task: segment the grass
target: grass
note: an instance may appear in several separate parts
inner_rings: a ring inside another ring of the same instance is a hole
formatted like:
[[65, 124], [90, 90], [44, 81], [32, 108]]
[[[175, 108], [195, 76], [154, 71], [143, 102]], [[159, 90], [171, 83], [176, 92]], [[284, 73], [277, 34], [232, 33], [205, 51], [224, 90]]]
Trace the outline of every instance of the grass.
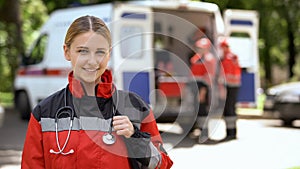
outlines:
[[8, 92], [0, 92], [0, 105], [1, 105], [5, 107], [9, 107], [13, 105], [13, 94]]

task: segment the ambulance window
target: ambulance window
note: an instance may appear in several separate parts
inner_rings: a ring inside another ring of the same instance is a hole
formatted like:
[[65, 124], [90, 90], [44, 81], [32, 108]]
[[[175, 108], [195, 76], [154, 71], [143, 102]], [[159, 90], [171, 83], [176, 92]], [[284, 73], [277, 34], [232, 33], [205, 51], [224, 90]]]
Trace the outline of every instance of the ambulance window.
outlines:
[[48, 40], [48, 36], [46, 35], [42, 35], [44, 36], [41, 36], [38, 40], [36, 44], [32, 50], [30, 55], [29, 56], [26, 60], [26, 65], [36, 64], [41, 62], [43, 59], [45, 53], [46, 47]]
[[248, 33], [240, 32], [234, 32], [229, 35], [232, 37], [244, 37], [244, 38], [248, 37], [249, 39], [250, 35]]
[[121, 48], [121, 54], [123, 58], [140, 58], [142, 57], [143, 45], [144, 39], [143, 41], [142, 27], [134, 26], [125, 26], [121, 28], [121, 34], [120, 32], [121, 38], [120, 37], [121, 43], [120, 41]]

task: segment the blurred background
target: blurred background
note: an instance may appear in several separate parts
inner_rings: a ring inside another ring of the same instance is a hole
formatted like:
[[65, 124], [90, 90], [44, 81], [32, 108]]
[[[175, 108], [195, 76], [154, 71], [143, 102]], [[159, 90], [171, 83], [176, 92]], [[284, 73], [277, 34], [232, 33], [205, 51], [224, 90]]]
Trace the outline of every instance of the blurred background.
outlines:
[[[204, 0], [204, 2], [211, 2], [215, 3], [220, 7], [221, 11], [228, 8], [235, 9], [246, 9], [258, 11], [260, 15], [259, 36], [259, 51], [261, 87], [265, 89], [273, 85], [289, 81], [295, 81], [299, 80], [300, 74], [300, 59], [299, 55], [300, 47], [300, 35], [299, 31], [300, 23], [300, 13], [299, 9], [300, 5], [299, 1], [293, 0], [253, 0], [249, 1], [239, 0]], [[12, 104], [13, 94], [13, 83], [16, 70], [20, 62], [20, 58], [29, 46], [38, 35], [38, 31], [41, 26], [48, 18], [50, 13], [57, 9], [64, 8], [81, 4], [88, 4], [112, 2], [108, 0], [67, 0], [63, 1], [57, 0], [0, 0], [0, 83], [0, 103], [6, 106]]]
[[[270, 159], [263, 168], [271, 168], [273, 160], [275, 168], [285, 168], [300, 165], [299, 160], [290, 157], [295, 157], [299, 155], [299, 151], [296, 151], [299, 146], [300, 135], [299, 130], [300, 123], [299, 122], [300, 115], [295, 115], [300, 109], [300, 84], [286, 85], [285, 84], [289, 82], [296, 82], [300, 80], [300, 1], [293, 0], [204, 0], [201, 2], [209, 2], [217, 4], [222, 12], [228, 9], [237, 9], [254, 10], [259, 13], [259, 35], [258, 39], [259, 55], [259, 70], [260, 86], [258, 102], [255, 109], [239, 109], [238, 112], [240, 120], [238, 124], [241, 132], [240, 139], [234, 144], [235, 150], [231, 148], [220, 145], [199, 151], [196, 149], [190, 149], [184, 153], [182, 148], [191, 148], [195, 143], [188, 137], [184, 139], [182, 143], [178, 145], [179, 149], [175, 149], [170, 153], [174, 158], [177, 163], [177, 168], [181, 168], [186, 167], [184, 163], [180, 166], [180, 157], [184, 158], [191, 153], [195, 153], [194, 157], [209, 157], [204, 153], [214, 153], [223, 157], [227, 156], [227, 152], [238, 152], [251, 143], [256, 143], [257, 149], [252, 149], [251, 146], [247, 146], [250, 157], [257, 156], [258, 161], [266, 158]], [[0, 160], [0, 167], [5, 162], [19, 165], [23, 141], [26, 133], [27, 121], [21, 120], [20, 115], [15, 111], [14, 102], [14, 82], [17, 70], [21, 62], [22, 57], [33, 42], [39, 35], [39, 30], [49, 17], [52, 12], [59, 9], [84, 5], [113, 2], [108, 0], [0, 0]], [[276, 108], [282, 112], [291, 111], [292, 115], [288, 115], [284, 122], [285, 126], [282, 126], [281, 121], [277, 121], [277, 115], [273, 113], [274, 109], [274, 104], [284, 102], [288, 101], [297, 106], [295, 110], [284, 106]], [[171, 144], [177, 134], [170, 133], [163, 136], [166, 142]], [[290, 147], [281, 147], [280, 152], [272, 154], [273, 149], [284, 142], [290, 143]], [[257, 151], [266, 149], [271, 154], [277, 157], [266, 157], [264, 153], [260, 153]], [[159, 124], [161, 130], [171, 130], [164, 124]], [[216, 132], [215, 138], [220, 138], [224, 133]], [[284, 84], [284, 90], [280, 87], [273, 88], [274, 85]], [[285, 157], [295, 161], [286, 161], [287, 165], [283, 162]], [[263, 166], [249, 165], [253, 168], [260, 168]], [[251, 133], [259, 133], [259, 136], [248, 134]], [[293, 121], [294, 128], [285, 128], [291, 126]], [[285, 152], [284, 157], [277, 155]], [[272, 111], [271, 118], [267, 112]], [[258, 140], [262, 138], [266, 139], [264, 141]], [[247, 168], [244, 163], [242, 168]], [[274, 132], [269, 130], [271, 128], [275, 130]], [[283, 164], [281, 167], [276, 164]], [[224, 123], [220, 123], [222, 128]], [[9, 143], [9, 147], [4, 146]], [[13, 136], [13, 133], [19, 133]], [[202, 151], [202, 154], [196, 154]], [[262, 126], [267, 128], [262, 129]], [[209, 158], [206, 161], [210, 162]], [[225, 151], [220, 152], [221, 149]]]

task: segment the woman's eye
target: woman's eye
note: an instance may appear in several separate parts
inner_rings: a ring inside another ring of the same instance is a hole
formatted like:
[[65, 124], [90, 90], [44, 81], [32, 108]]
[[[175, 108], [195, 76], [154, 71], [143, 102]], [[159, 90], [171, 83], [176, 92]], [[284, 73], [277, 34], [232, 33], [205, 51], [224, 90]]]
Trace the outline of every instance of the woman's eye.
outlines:
[[79, 53], [83, 55], [88, 54], [89, 51], [87, 50], [82, 49], [78, 50], [78, 54]]
[[96, 54], [100, 56], [105, 56], [106, 52], [101, 50], [99, 51], [97, 51]]

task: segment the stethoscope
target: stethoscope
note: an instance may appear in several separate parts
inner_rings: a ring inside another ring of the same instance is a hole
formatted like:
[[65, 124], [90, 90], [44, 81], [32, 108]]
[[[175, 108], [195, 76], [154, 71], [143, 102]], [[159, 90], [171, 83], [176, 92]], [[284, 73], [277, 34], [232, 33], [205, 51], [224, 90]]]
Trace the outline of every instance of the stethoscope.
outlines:
[[[68, 87], [66, 87], [65, 90], [64, 97], [65, 103], [64, 107], [59, 108], [56, 113], [55, 116], [55, 134], [58, 151], [54, 151], [54, 149], [50, 149], [49, 153], [50, 152], [52, 154], [59, 154], [66, 155], [74, 153], [74, 149], [70, 149], [68, 152], [64, 152], [65, 149], [68, 142], [70, 138], [72, 127], [73, 127], [74, 115], [75, 114], [73, 108], [69, 106], [67, 106], [67, 93]], [[58, 124], [59, 116], [64, 115], [62, 114], [66, 114], [69, 116], [70, 120], [70, 122], [67, 137], [62, 147], [61, 147], [59, 143], [58, 128]], [[116, 137], [112, 134], [113, 122], [112, 118], [116, 113], [115, 103], [114, 105], [113, 103], [112, 110], [112, 116], [108, 132], [105, 133], [102, 137], [103, 142], [108, 145], [111, 145], [115, 143], [116, 141]], [[116, 89], [116, 95], [118, 101], [118, 93]]]

